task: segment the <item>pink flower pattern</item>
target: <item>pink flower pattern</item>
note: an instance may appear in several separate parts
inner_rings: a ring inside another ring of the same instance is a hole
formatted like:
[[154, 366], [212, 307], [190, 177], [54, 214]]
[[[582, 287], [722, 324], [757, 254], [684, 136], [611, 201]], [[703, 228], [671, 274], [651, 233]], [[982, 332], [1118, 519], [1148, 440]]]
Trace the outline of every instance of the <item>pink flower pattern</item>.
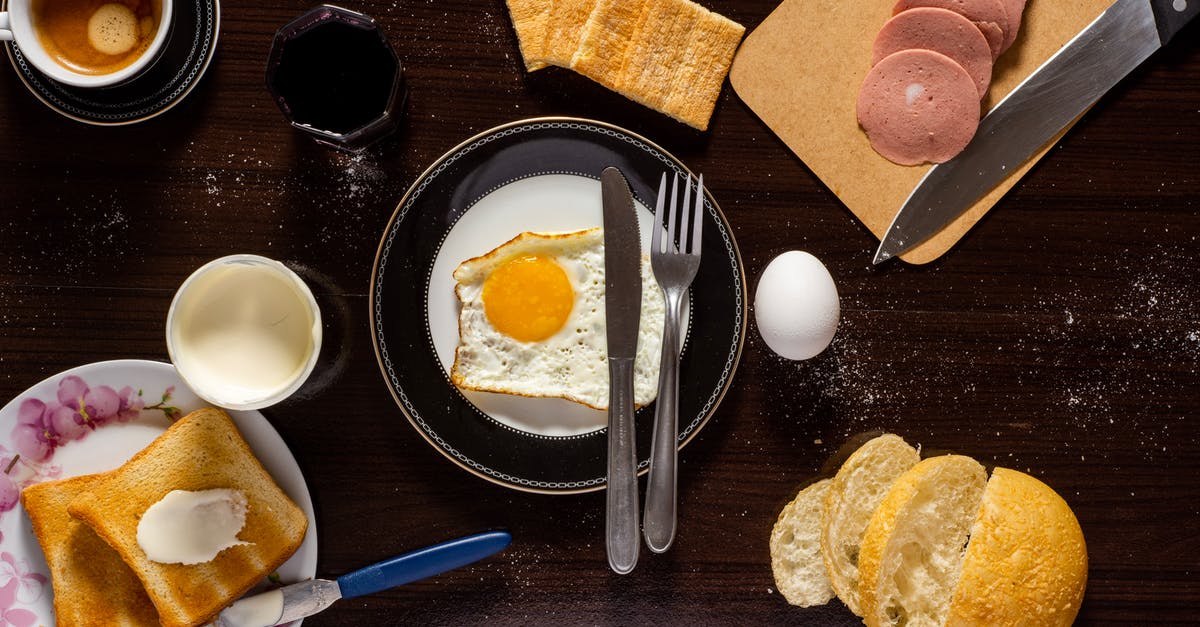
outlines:
[[[173, 385], [167, 388], [156, 403], [147, 405], [142, 390], [127, 386], [117, 390], [109, 386], [89, 386], [81, 377], [64, 376], [59, 382], [55, 397], [50, 399], [26, 398], [18, 405], [17, 422], [11, 433], [11, 442], [0, 445], [0, 518], [17, 507], [22, 487], [60, 476], [61, 468], [51, 463], [55, 450], [70, 441], [82, 440], [94, 430], [110, 423], [128, 422], [138, 417], [143, 410], [157, 410], [173, 420], [181, 416], [181, 410], [169, 404], [174, 391]], [[19, 606], [37, 603], [44, 594], [48, 577], [30, 569], [27, 562], [3, 551], [0, 555], [0, 627], [31, 627], [39, 622], [37, 613]]]

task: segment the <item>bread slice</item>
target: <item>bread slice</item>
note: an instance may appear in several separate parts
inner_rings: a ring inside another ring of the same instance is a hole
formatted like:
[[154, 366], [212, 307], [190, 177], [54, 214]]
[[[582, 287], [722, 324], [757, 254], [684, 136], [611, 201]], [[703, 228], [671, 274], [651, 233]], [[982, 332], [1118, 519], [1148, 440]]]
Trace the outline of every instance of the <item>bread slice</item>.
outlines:
[[597, 0], [551, 0], [546, 23], [544, 39], [541, 50], [541, 61], [569, 69], [581, 39], [584, 27], [596, 6]]
[[89, 527], [68, 515], [68, 503], [77, 496], [104, 481], [105, 475], [84, 475], [76, 477], [33, 484], [21, 490], [21, 500], [49, 567], [53, 590], [53, 604], [56, 624], [60, 627], [138, 627], [159, 625], [158, 613], [138, 578], [117, 553]]
[[896, 479], [919, 462], [920, 453], [895, 434], [884, 434], [865, 443], [847, 458], [834, 477], [825, 501], [821, 532], [822, 555], [833, 590], [852, 612], [862, 617], [859, 605], [859, 554], [864, 535], [872, 516]]
[[[203, 409], [186, 415], [121, 467], [109, 473], [101, 483], [70, 501], [69, 513], [85, 522], [116, 550], [141, 581], [165, 626], [172, 627], [194, 626], [205, 623], [286, 561], [300, 546], [308, 525], [307, 517], [282, 491], [252, 453], [228, 415], [218, 409]], [[195, 565], [167, 564], [151, 561], [137, 543], [137, 526], [142, 513], [172, 490], [198, 491], [223, 488], [242, 491], [248, 502], [245, 523], [237, 538], [247, 543], [222, 550], [213, 560]]]
[[975, 460], [961, 455], [944, 455], [923, 460], [899, 477], [871, 518], [861, 544], [859, 564], [859, 603], [865, 623], [870, 627], [943, 625], [959, 578], [964, 549], [979, 510], [987, 480], [986, 469]]
[[1066, 626], [1072, 624], [1080, 607], [1086, 586], [1088, 563], [1085, 541], [1079, 523], [1067, 503], [1046, 484], [1024, 473], [1004, 468], [996, 468], [987, 484], [961, 568], [961, 575], [951, 601], [946, 624]]
[[518, 40], [519, 47], [527, 71], [531, 72], [548, 66], [542, 59], [542, 52], [545, 36], [547, 22], [553, 0], [505, 0]]
[[641, 29], [649, 13], [644, 4], [658, 0], [599, 0], [583, 28], [579, 45], [571, 61], [571, 68], [586, 77], [612, 90], [620, 90], [619, 82], [627, 60], [629, 44]]
[[825, 499], [833, 480], [824, 479], [810, 485], [799, 492], [793, 501], [783, 508], [773, 528], [770, 540], [771, 563], [776, 587], [790, 604], [805, 607], [826, 604], [834, 595], [821, 557], [820, 542], [821, 522]]

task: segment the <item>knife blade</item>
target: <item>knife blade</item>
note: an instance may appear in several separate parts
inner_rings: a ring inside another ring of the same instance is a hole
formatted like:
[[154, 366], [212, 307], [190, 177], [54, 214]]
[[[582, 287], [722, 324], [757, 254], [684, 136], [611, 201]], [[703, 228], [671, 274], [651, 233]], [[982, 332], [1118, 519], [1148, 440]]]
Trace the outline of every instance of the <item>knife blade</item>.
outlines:
[[601, 173], [605, 260], [605, 317], [610, 384], [608, 416], [608, 447], [606, 509], [606, 551], [610, 568], [620, 574], [630, 573], [636, 565], [640, 546], [634, 422], [634, 359], [636, 354], [641, 304], [641, 243], [632, 194], [625, 178], [616, 167], [608, 167]]
[[322, 611], [339, 599], [367, 595], [446, 572], [492, 555], [502, 550], [511, 543], [511, 535], [504, 531], [491, 531], [455, 539], [404, 554], [343, 575], [334, 580], [316, 579], [297, 583], [242, 599], [220, 613], [214, 622], [213, 627], [268, 627], [293, 621]]
[[1118, 0], [999, 102], [980, 123], [975, 136], [959, 156], [930, 168], [897, 213], [881, 241], [874, 258], [874, 265], [906, 252], [940, 231], [1019, 167], [1155, 51], [1168, 43], [1186, 24], [1200, 14], [1200, 0]]

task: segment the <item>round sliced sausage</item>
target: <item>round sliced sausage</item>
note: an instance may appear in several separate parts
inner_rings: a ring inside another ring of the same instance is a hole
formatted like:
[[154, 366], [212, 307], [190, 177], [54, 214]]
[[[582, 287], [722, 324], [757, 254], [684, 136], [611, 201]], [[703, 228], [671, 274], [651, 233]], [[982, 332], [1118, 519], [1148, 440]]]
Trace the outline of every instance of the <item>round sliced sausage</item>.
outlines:
[[1008, 49], [1014, 43], [1021, 25], [1024, 9], [1026, 4], [1026, 0], [1003, 0], [1008, 21], [1007, 26], [1004, 30], [1005, 36], [1000, 52], [1002, 53]]
[[884, 58], [871, 69], [860, 90], [857, 103], [857, 118], [875, 150], [889, 160], [902, 165], [916, 165], [927, 162], [941, 163], [960, 153], [975, 134], [980, 116], [980, 103], [975, 82], [963, 68], [947, 56], [930, 50], [912, 49], [894, 53]]
[[918, 7], [930, 7], [947, 9], [960, 14], [975, 23], [987, 40], [992, 52], [993, 59], [999, 56], [1006, 38], [1005, 30], [1009, 24], [1006, 8], [1003, 0], [898, 0], [893, 9], [893, 16], [906, 10]]
[[961, 15], [946, 9], [920, 7], [901, 12], [890, 19], [881, 30], [874, 43], [872, 66], [892, 53], [907, 49], [924, 49], [938, 52], [952, 59], [965, 69], [975, 82], [981, 99], [986, 94], [990, 81], [993, 63], [989, 45], [982, 33], [972, 22]]

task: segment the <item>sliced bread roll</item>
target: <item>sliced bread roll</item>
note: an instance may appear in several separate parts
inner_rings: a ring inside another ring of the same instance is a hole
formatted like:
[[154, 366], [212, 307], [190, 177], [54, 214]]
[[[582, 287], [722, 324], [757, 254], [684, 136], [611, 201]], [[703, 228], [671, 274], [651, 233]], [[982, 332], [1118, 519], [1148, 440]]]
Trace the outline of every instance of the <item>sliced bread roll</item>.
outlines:
[[1072, 624], [1082, 602], [1087, 580], [1088, 558], [1082, 530], [1072, 510], [1060, 496], [1043, 482], [1015, 470], [996, 468], [988, 482], [962, 565], [960, 577], [950, 605], [946, 625], [1015, 625], [1064, 626]]
[[80, 476], [30, 485], [21, 491], [21, 500], [46, 559], [52, 581], [55, 624], [61, 627], [151, 627], [159, 624], [158, 615], [138, 578], [124, 562], [119, 554], [85, 524], [72, 518], [67, 512], [71, 499], [103, 482], [105, 474]]
[[834, 594], [821, 557], [820, 538], [821, 524], [825, 499], [832, 481], [824, 479], [810, 485], [799, 492], [793, 501], [783, 508], [773, 528], [770, 540], [771, 563], [776, 587], [790, 604], [805, 607], [824, 604], [833, 598]]
[[896, 481], [871, 518], [862, 541], [859, 565], [859, 601], [863, 619], [869, 627], [902, 625], [910, 627], [943, 625], [959, 578], [964, 548], [979, 511], [987, 480], [986, 469], [975, 460], [961, 455], [944, 455], [923, 460], [906, 472]]
[[[116, 550], [140, 580], [166, 627], [189, 627], [204, 624], [283, 564], [300, 547], [309, 522], [303, 511], [281, 490], [247, 445], [229, 416], [219, 409], [202, 409], [184, 416], [121, 467], [108, 473], [101, 482], [75, 497], [68, 506], [69, 514], [83, 521]], [[138, 524], [144, 513], [174, 490], [195, 492], [214, 489], [228, 489], [243, 493], [247, 504], [244, 525], [236, 537], [244, 543], [222, 549], [212, 560], [196, 564], [162, 563], [151, 560], [138, 542]]]
[[833, 479], [825, 502], [821, 532], [822, 557], [833, 589], [841, 600], [857, 615], [863, 616], [859, 606], [859, 548], [871, 517], [895, 480], [920, 460], [919, 452], [897, 435], [885, 434], [867, 442], [847, 458]]

